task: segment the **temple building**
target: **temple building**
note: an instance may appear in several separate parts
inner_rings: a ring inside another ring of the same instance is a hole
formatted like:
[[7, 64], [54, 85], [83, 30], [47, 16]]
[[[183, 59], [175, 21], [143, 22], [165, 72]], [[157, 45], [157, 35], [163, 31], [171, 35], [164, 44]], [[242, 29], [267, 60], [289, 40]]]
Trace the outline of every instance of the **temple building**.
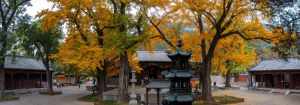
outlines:
[[280, 59], [264, 60], [259, 63], [249, 71], [249, 85], [250, 87], [259, 88], [270, 88], [289, 89], [300, 89], [300, 60], [295, 58], [290, 58], [286, 60]]
[[46, 81], [46, 69], [42, 62], [42, 61], [27, 57], [19, 56], [11, 57], [13, 56], [6, 56], [4, 66], [4, 70], [0, 70], [0, 86], [6, 90], [22, 89], [37, 88], [45, 88], [47, 84]]
[[144, 69], [143, 70], [140, 77], [152, 79], [162, 79], [165, 72], [166, 74], [169, 69], [170, 69], [172, 62], [170, 58], [168, 57], [168, 53], [165, 51], [137, 51], [137, 55], [139, 62], [140, 66]]

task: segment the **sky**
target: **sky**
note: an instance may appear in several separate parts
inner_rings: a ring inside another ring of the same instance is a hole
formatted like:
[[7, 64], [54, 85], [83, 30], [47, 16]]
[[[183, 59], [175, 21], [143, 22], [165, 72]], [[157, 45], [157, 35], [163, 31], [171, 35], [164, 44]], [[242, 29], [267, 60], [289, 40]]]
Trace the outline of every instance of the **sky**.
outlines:
[[52, 4], [48, 2], [46, 1], [48, 0], [31, 0], [31, 2], [32, 6], [28, 7], [26, 12], [30, 15], [30, 16], [35, 17], [35, 15], [36, 15], [41, 11], [44, 9], [50, 9], [52, 6]]

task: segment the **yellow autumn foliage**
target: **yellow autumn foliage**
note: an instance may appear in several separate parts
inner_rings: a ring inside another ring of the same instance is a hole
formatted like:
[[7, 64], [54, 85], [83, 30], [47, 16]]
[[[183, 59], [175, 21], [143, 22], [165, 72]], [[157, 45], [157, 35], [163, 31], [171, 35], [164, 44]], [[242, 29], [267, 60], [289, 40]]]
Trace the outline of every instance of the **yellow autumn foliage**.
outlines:
[[[106, 29], [112, 29], [108, 27], [114, 27], [114, 21], [113, 19], [114, 15], [108, 0], [47, 0], [54, 4], [55, 9], [49, 10], [44, 10], [37, 16], [41, 17], [42, 21], [43, 28], [46, 30], [59, 24], [64, 24], [66, 31], [66, 38], [61, 45], [57, 54], [53, 55], [53, 57], [63, 64], [68, 65], [73, 65], [79, 70], [91, 70], [93, 71], [98, 69], [103, 70], [104, 61], [108, 63], [109, 67], [106, 67], [109, 76], [117, 75], [119, 71], [119, 61], [118, 57], [117, 48], [113, 48], [116, 46], [106, 45], [102, 44], [104, 43], [111, 42], [115, 36], [111, 34], [115, 34], [110, 30], [103, 30]], [[131, 67], [139, 72], [141, 69], [138, 64], [136, 58], [133, 53], [130, 53], [129, 58], [129, 62]], [[132, 0], [123, 0], [117, 3], [127, 3], [132, 2]], [[109, 64], [111, 63], [114, 65]]]
[[[154, 23], [150, 30], [153, 36], [161, 36], [161, 31], [166, 38], [174, 45], [178, 39], [182, 39], [184, 44], [183, 48], [187, 51], [192, 51], [192, 61], [197, 62], [203, 62], [203, 52], [206, 58], [210, 49], [213, 49], [212, 64], [213, 69], [223, 73], [227, 72], [226, 63], [228, 61], [233, 61], [247, 68], [256, 63], [256, 54], [255, 49], [249, 49], [249, 40], [263, 40], [274, 44], [279, 42], [287, 37], [285, 33], [276, 32], [277, 29], [268, 28], [263, 22], [263, 20], [269, 18], [260, 12], [264, 12], [261, 7], [267, 2], [259, 2], [258, 7], [254, 7], [252, 0], [179, 0], [172, 0], [171, 3], [164, 4], [167, 9], [164, 8], [156, 9], [164, 11], [162, 12], [152, 13], [150, 20]], [[161, 37], [160, 38], [151, 40], [154, 41], [167, 41]], [[202, 44], [205, 44], [205, 52], [203, 51]], [[161, 30], [158, 30], [155, 26], [156, 25]], [[154, 6], [151, 8], [159, 8]], [[216, 39], [216, 43], [212, 41]]]
[[[143, 41], [144, 45], [143, 48], [147, 50], [152, 50], [163, 42], [168, 42], [163, 44], [175, 44], [180, 38], [184, 43], [183, 49], [192, 52], [192, 61], [197, 62], [203, 62], [203, 54], [205, 58], [212, 53], [212, 65], [215, 70], [226, 71], [226, 67], [225, 62], [230, 61], [236, 62], [247, 67], [255, 63], [256, 59], [255, 50], [247, 50], [249, 40], [264, 40], [275, 44], [286, 38], [287, 33], [283, 33], [278, 29], [268, 29], [261, 21], [267, 18], [260, 10], [266, 2], [262, 2], [257, 5], [261, 7], [254, 7], [252, 0], [121, 0], [116, 3], [125, 3], [127, 6], [134, 3], [137, 7], [136, 10], [138, 14], [148, 18], [149, 22], [143, 23], [152, 25], [148, 27], [144, 27], [146, 39], [149, 39]], [[114, 58], [118, 55], [118, 47], [127, 43], [122, 43], [122, 41], [113, 41], [117, 38], [123, 39], [123, 33], [112, 30], [103, 31], [103, 36], [99, 37], [99, 32], [95, 30], [109, 27], [116, 24], [116, 17], [109, 0], [48, 0], [55, 4], [56, 9], [52, 10], [44, 10], [38, 15], [42, 17], [44, 29], [47, 29], [54, 26], [59, 23], [66, 23], [67, 37], [59, 52], [56, 56], [62, 63], [76, 65], [81, 69], [92, 69], [101, 68], [104, 60], [111, 60], [111, 62], [116, 62]], [[130, 60], [130, 64], [133, 69], [138, 71], [141, 70], [134, 53], [130, 52], [128, 56]], [[105, 41], [113, 45], [106, 48], [108, 46], [99, 46], [101, 37]], [[116, 67], [113, 71], [118, 71]], [[122, 22], [126, 19], [117, 21]], [[130, 20], [135, 20], [130, 18], [126, 22]]]

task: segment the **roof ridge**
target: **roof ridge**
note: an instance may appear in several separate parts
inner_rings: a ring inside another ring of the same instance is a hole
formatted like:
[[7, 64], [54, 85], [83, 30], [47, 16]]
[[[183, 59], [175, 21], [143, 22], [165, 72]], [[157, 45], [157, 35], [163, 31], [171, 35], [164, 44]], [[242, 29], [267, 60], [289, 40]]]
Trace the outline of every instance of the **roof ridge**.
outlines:
[[269, 70], [267, 71], [280, 70], [300, 70], [300, 59], [298, 58], [287, 58], [287, 60], [283, 59], [273, 59], [260, 61], [257, 65], [251, 68], [250, 71], [264, 71]]
[[38, 61], [38, 58], [36, 57], [30, 56], [18, 55], [6, 55], [6, 57], [15, 57], [26, 58], [37, 59]]

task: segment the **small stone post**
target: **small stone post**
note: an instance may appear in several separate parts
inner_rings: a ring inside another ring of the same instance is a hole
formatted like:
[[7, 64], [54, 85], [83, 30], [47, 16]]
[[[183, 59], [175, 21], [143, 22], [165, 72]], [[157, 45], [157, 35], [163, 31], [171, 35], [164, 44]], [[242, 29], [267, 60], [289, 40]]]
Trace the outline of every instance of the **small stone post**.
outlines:
[[130, 81], [132, 86], [130, 97], [129, 105], [138, 105], [137, 98], [137, 96], [135, 92], [135, 83], [137, 82], [135, 74], [135, 72], [136, 71], [132, 70], [132, 77]]

